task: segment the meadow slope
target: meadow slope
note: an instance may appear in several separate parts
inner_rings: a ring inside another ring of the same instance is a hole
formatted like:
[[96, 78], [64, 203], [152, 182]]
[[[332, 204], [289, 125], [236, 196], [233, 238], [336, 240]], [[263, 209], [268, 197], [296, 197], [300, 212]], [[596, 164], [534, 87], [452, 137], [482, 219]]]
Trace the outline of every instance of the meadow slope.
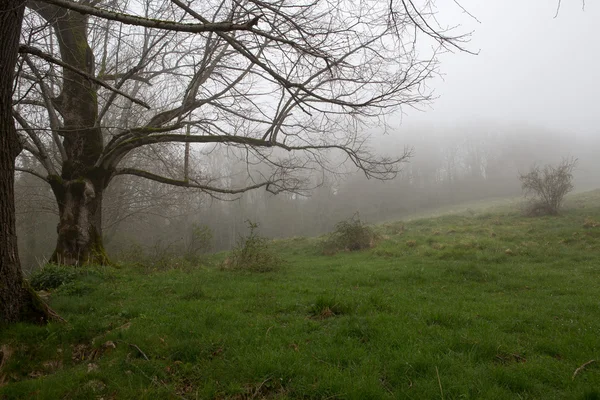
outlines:
[[524, 218], [512, 206], [376, 226], [381, 238], [372, 250], [322, 255], [320, 238], [299, 238], [273, 241], [274, 249], [287, 262], [278, 272], [252, 273], [219, 269], [225, 254], [213, 256], [202, 265], [155, 270], [139, 264], [114, 268], [86, 268], [78, 271], [76, 280], [50, 293], [49, 302], [69, 323], [44, 326], [18, 325], [0, 330], [0, 399], [13, 399], [473, 399], [600, 399], [600, 190], [571, 196], [564, 213], [558, 217]]

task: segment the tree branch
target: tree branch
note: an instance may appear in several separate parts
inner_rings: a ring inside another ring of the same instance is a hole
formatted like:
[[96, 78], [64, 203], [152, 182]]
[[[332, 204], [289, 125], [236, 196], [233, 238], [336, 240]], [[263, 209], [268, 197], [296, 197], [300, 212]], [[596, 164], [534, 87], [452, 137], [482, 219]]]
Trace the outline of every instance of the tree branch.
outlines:
[[205, 191], [226, 194], [239, 194], [244, 192], [274, 184], [274, 182], [267, 181], [248, 186], [243, 188], [235, 189], [227, 189], [206, 185], [200, 184], [193, 180], [177, 180], [154, 174], [143, 170], [131, 168], [123, 168], [115, 171], [114, 175], [132, 175], [148, 179], [165, 184], [188, 188], [199, 189]]
[[263, 148], [278, 147], [289, 152], [298, 151], [315, 151], [338, 150], [346, 154], [357, 168], [363, 171], [368, 178], [385, 179], [393, 179], [399, 171], [399, 165], [412, 157], [412, 150], [407, 148], [399, 158], [385, 158], [375, 159], [369, 152], [359, 149], [355, 149], [342, 145], [336, 144], [292, 146], [279, 142], [273, 142], [266, 140], [240, 136], [228, 135], [191, 135], [169, 134], [157, 134], [141, 136], [126, 140], [115, 146], [98, 161], [96, 165], [108, 169], [113, 169], [127, 153], [136, 148], [148, 145], [162, 143], [221, 143], [235, 145], [248, 146], [254, 148]]
[[173, 125], [158, 127], [152, 127], [148, 126], [128, 129], [113, 137], [109, 143], [105, 147], [104, 153], [107, 154], [115, 148], [121, 143], [133, 137], [144, 135], [160, 133], [168, 132], [179, 129], [185, 125], [179, 123]]
[[125, 73], [111, 74], [103, 74], [98, 76], [97, 79], [104, 81], [111, 81], [124, 80], [128, 79], [138, 81], [146, 84], [152, 86], [150, 79], [139, 75], [134, 74], [138, 71], [133, 71], [133, 73], [130, 71]]
[[15, 171], [17, 171], [27, 173], [32, 175], [42, 180], [47, 183], [48, 181], [48, 179], [42, 175], [32, 170], [22, 168], [18, 167], [15, 167]]
[[19, 53], [31, 54], [41, 58], [51, 63], [55, 64], [72, 71], [101, 86], [118, 94], [147, 109], [152, 108], [141, 100], [136, 99], [121, 91], [109, 85], [93, 76], [52, 56], [52, 55], [45, 53], [38, 49], [28, 45], [21, 44], [19, 47]]
[[39, 85], [45, 107], [47, 110], [50, 123], [52, 130], [57, 130], [61, 128], [60, 123], [54, 106], [52, 103], [52, 94], [50, 89], [46, 83], [44, 82], [44, 78], [39, 70], [31, 60], [25, 53], [23, 58], [33, 73], [36, 78], [36, 83]]
[[210, 22], [199, 24], [189, 24], [172, 21], [159, 20], [146, 18], [133, 15], [109, 11], [66, 0], [39, 0], [40, 2], [53, 5], [78, 12], [85, 15], [91, 15], [105, 19], [121, 22], [125, 24], [172, 31], [193, 33], [212, 32], [227, 32], [241, 30], [249, 30], [258, 23], [260, 16], [243, 23], [235, 23], [227, 21], [221, 22]]
[[13, 109], [12, 113], [14, 117], [21, 126], [32, 140], [37, 149], [36, 151], [28, 150], [36, 157], [46, 170], [48, 174], [57, 175], [56, 170], [49, 157], [43, 144], [35, 131], [21, 115], [19, 112]]
[[[61, 141], [58, 132], [61, 127], [61, 125], [53, 103], [50, 89], [43, 80], [43, 77], [35, 65], [27, 55], [22, 56], [36, 77], [38, 85], [39, 85], [44, 103], [44, 107], [46, 108], [49, 118], [52, 137], [59, 151], [62, 160], [67, 160], [68, 158], [67, 154]], [[21, 124], [24, 128], [23, 124]]]

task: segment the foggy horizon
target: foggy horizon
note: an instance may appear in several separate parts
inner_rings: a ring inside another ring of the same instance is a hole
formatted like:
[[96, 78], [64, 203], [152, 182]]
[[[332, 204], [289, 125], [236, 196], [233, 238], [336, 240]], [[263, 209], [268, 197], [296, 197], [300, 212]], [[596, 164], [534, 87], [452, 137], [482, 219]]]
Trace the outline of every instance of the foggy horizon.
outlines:
[[440, 20], [455, 25], [459, 20], [461, 25], [452, 31], [458, 34], [473, 31], [470, 42], [465, 44], [465, 48], [479, 54], [473, 55], [457, 51], [441, 55], [440, 77], [434, 78], [430, 84], [437, 98], [421, 111], [406, 108], [400, 129], [418, 126], [434, 126], [440, 128], [445, 125], [464, 124], [469, 121], [526, 124], [578, 136], [597, 134], [600, 121], [597, 96], [600, 91], [600, 54], [594, 26], [600, 19], [600, 4], [588, 1], [582, 11], [582, 3], [577, 1], [563, 1], [555, 18], [558, 3], [539, 0], [524, 2], [513, 0], [501, 2], [479, 2], [475, 0], [466, 0], [459, 3], [480, 22], [465, 14], [452, 2], [438, 4]]

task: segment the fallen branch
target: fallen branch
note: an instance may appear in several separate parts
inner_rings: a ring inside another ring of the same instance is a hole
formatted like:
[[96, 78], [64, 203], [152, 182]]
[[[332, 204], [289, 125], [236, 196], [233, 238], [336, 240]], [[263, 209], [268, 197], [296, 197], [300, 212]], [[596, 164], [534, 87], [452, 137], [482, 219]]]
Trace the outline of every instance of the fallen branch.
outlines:
[[593, 360], [593, 359], [583, 364], [574, 371], [572, 378], [572, 380], [574, 380], [578, 373], [585, 369], [588, 366], [596, 362], [596, 360]]

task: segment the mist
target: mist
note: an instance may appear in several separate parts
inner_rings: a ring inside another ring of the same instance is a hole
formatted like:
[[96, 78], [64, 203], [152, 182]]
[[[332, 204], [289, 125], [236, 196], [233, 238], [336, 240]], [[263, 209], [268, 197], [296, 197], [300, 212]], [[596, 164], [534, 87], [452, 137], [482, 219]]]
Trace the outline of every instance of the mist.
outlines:
[[[599, 187], [600, 116], [597, 97], [600, 90], [599, 58], [595, 27], [600, 18], [600, 4], [588, 2], [583, 11], [581, 2], [563, 2], [558, 12], [555, 3], [540, 0], [491, 2], [465, 0], [460, 3], [472, 16], [466, 14], [452, 2], [439, 3], [439, 22], [473, 34], [464, 46], [471, 54], [450, 50], [438, 56], [441, 62], [439, 74], [427, 83], [434, 93], [434, 100], [385, 116], [384, 126], [363, 128], [370, 137], [368, 144], [375, 153], [393, 156], [409, 148], [413, 154], [395, 179], [383, 181], [368, 179], [342, 156], [333, 152], [329, 155], [331, 164], [343, 165], [342, 172], [332, 173], [323, 169], [301, 177], [311, 183], [309, 191], [274, 194], [259, 189], [235, 196], [211, 196], [202, 192], [171, 187], [133, 177], [120, 177], [104, 195], [104, 240], [110, 255], [142, 252], [155, 254], [194, 251], [193, 231], [204, 226], [211, 232], [211, 251], [230, 250], [247, 231], [247, 221], [258, 222], [261, 234], [273, 238], [320, 235], [329, 231], [340, 221], [356, 214], [369, 223], [399, 220], [440, 207], [484, 199], [517, 197], [522, 193], [517, 175], [536, 164], [555, 163], [567, 156], [580, 160], [575, 175], [575, 190], [587, 190]], [[17, 213], [21, 256], [25, 269], [32, 269], [50, 255], [55, 244], [57, 212], [50, 189], [36, 182], [35, 178], [21, 174], [17, 178]], [[191, 149], [196, 169], [208, 173], [212, 170], [226, 171], [229, 183], [246, 167], [242, 156], [218, 147], [209, 148], [199, 146]], [[184, 162], [176, 155], [176, 145], [170, 161], [178, 165]]]

